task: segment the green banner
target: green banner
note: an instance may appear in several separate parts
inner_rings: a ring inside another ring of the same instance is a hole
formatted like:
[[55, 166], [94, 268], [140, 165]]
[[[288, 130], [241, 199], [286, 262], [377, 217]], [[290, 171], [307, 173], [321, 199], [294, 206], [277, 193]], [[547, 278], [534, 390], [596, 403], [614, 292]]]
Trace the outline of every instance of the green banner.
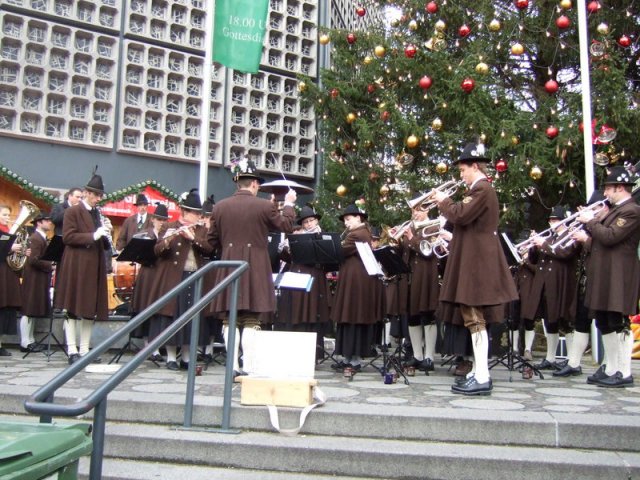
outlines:
[[229, 68], [248, 73], [254, 73], [258, 71], [261, 57], [266, 26], [269, 0], [216, 0], [213, 42], [213, 60], [222, 64]]

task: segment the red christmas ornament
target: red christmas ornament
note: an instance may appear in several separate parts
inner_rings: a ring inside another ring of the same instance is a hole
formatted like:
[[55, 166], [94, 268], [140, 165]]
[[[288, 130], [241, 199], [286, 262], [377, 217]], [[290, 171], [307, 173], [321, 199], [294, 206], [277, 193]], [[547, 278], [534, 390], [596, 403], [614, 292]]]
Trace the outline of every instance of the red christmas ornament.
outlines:
[[504, 159], [501, 159], [497, 161], [495, 167], [497, 172], [501, 173], [505, 172], [508, 168], [508, 164], [507, 163]]
[[376, 86], [373, 84], [368, 84], [367, 87], [367, 91], [370, 95], [371, 94], [376, 91]]
[[382, 121], [387, 121], [389, 119], [390, 115], [389, 111], [386, 111], [386, 110], [382, 112], [380, 116]]
[[417, 52], [417, 48], [413, 45], [408, 45], [405, 49], [405, 56], [408, 58], [414, 58]]
[[561, 29], [565, 29], [569, 27], [571, 24], [570, 18], [565, 15], [562, 15], [556, 19], [556, 23], [557, 27]]
[[620, 46], [626, 48], [630, 46], [631, 45], [631, 41], [630, 37], [626, 35], [622, 35], [617, 41]]
[[427, 12], [433, 14], [437, 12], [438, 10], [438, 5], [435, 1], [431, 1], [426, 5], [425, 9]]
[[595, 0], [588, 3], [587, 8], [588, 12], [592, 14], [597, 12], [597, 11], [601, 9], [601, 6], [599, 2]]
[[356, 35], [354, 33], [350, 33], [348, 34], [347, 35], [347, 41], [350, 45], [351, 44], [355, 43], [356, 39]]
[[366, 10], [364, 7], [360, 6], [356, 8], [356, 12], [358, 16], [363, 17], [366, 15]]
[[465, 38], [463, 37], [467, 37], [471, 32], [471, 30], [469, 26], [465, 24], [463, 24], [463, 25], [459, 27], [458, 32], [459, 36]]
[[429, 89], [432, 85], [432, 79], [428, 76], [424, 75], [426, 76], [421, 77], [419, 81], [419, 86], [424, 90], [425, 90]]
[[339, 90], [337, 88], [333, 88], [330, 92], [330, 94], [331, 98], [335, 99], [336, 98], [339, 96]]
[[553, 94], [557, 92], [559, 88], [559, 87], [558, 83], [554, 80], [548, 80], [545, 84], [545, 89], [549, 94]]
[[525, 9], [528, 7], [529, 3], [529, 1], [527, 0], [515, 0], [515, 6], [519, 9]]
[[465, 78], [461, 83], [461, 87], [464, 92], [469, 93], [475, 88], [475, 81], [471, 78]]
[[559, 129], [557, 127], [553, 126], [549, 126], [546, 130], [546, 136], [550, 139], [556, 138], [559, 133]]

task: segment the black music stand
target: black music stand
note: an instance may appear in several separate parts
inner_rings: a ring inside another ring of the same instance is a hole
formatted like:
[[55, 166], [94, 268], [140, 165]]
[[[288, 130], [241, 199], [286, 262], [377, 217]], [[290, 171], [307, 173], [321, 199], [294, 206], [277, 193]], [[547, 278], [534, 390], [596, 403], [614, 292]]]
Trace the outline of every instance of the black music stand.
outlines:
[[[47, 350], [42, 352], [47, 356], [47, 361], [56, 352], [51, 350], [51, 339], [53, 339], [58, 348], [68, 357], [68, 355], [63, 345], [55, 335], [53, 332], [53, 321], [57, 318], [66, 318], [63, 316], [56, 315], [52, 306], [49, 316], [49, 331], [44, 337], [36, 342], [40, 345], [44, 344], [46, 339], [47, 345]], [[46, 261], [50, 261], [58, 265], [60, 264], [65, 246], [61, 235], [54, 235], [49, 242], [45, 251], [41, 259]], [[55, 287], [53, 295], [55, 299], [56, 290]], [[27, 352], [23, 358], [24, 358], [32, 352]]]
[[0, 233], [0, 258], [6, 258], [11, 252], [11, 248], [17, 236], [12, 234], [6, 233]]
[[[130, 262], [133, 264], [139, 264], [143, 266], [152, 266], [156, 260], [154, 249], [156, 243], [156, 239], [133, 237], [127, 244], [120, 254], [116, 257], [116, 261]], [[125, 352], [131, 348], [132, 343], [130, 334], [127, 341], [119, 350], [108, 363], [118, 363]], [[135, 285], [134, 283], [132, 297], [135, 296]], [[159, 364], [154, 360], [152, 360], [155, 365], [159, 367]], [[129, 301], [133, 303], [133, 297]]]

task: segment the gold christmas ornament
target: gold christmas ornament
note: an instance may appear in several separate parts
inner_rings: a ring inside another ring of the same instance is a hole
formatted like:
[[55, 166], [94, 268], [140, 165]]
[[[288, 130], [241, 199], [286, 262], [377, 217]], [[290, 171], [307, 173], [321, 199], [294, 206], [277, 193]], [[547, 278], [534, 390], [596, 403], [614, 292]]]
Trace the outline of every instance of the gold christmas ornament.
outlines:
[[529, 176], [534, 180], [539, 180], [542, 178], [543, 174], [542, 170], [537, 166], [533, 166], [529, 172]]
[[379, 192], [381, 196], [385, 197], [389, 194], [390, 190], [390, 188], [389, 186], [385, 184], [380, 187]]
[[446, 28], [446, 23], [442, 20], [438, 20], [435, 25], [435, 30], [438, 32], [443, 32]]
[[476, 65], [475, 70], [476, 72], [482, 75], [486, 75], [489, 71], [489, 67], [487, 64], [483, 62], [480, 62]]
[[561, 8], [568, 10], [572, 8], [572, 1], [570, 0], [561, 0], [560, 3]]
[[511, 53], [518, 56], [523, 54], [524, 52], [524, 47], [523, 45], [519, 43], [516, 43], [512, 45], [511, 49]]
[[488, 27], [490, 31], [494, 32], [498, 32], [501, 28], [501, 24], [498, 19], [494, 19], [490, 22]]
[[441, 119], [439, 118], [435, 118], [432, 122], [431, 126], [434, 131], [439, 131], [442, 129], [443, 125], [443, 123]]
[[304, 81], [300, 81], [297, 86], [297, 88], [299, 92], [303, 92], [307, 90], [307, 86], [305, 82]]
[[336, 194], [341, 197], [343, 197], [345, 196], [347, 192], [347, 188], [343, 185], [339, 185], [336, 190]]
[[516, 136], [512, 136], [511, 138], [511, 142], [513, 146], [517, 146], [519, 143], [520, 142], [519, 137]]
[[352, 123], [356, 120], [357, 117], [356, 114], [353, 113], [349, 113], [346, 117], [346, 119], [347, 123], [351, 124]]
[[322, 45], [326, 45], [330, 42], [330, 38], [329, 35], [325, 34], [321, 34], [319, 38], [319, 43]]
[[608, 24], [604, 23], [600, 23], [596, 28], [599, 34], [600, 33], [602, 35], [607, 35], [609, 32], [609, 28]]
[[411, 20], [408, 26], [411, 31], [415, 31], [418, 29], [418, 25], [417, 21], [413, 20]]
[[443, 174], [447, 172], [448, 171], [448, 167], [446, 163], [444, 162], [439, 162], [436, 166], [435, 168], [437, 173], [439, 174]]
[[382, 57], [385, 55], [386, 51], [384, 47], [380, 45], [379, 45], [374, 48], [374, 53], [376, 56], [381, 58]]
[[411, 135], [406, 139], [406, 143], [407, 147], [411, 148], [415, 148], [419, 143], [419, 139], [415, 135]]
[[370, 64], [372, 62], [373, 58], [370, 56], [365, 56], [363, 60], [363, 63], [366, 65]]

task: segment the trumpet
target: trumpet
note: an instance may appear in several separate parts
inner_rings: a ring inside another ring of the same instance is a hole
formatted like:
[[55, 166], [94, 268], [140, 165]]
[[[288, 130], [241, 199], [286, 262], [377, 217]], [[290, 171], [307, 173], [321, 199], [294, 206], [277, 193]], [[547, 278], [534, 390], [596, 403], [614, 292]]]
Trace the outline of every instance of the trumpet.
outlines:
[[534, 234], [525, 240], [519, 243], [514, 245], [514, 247], [520, 255], [522, 255], [535, 245], [535, 241], [538, 239], [550, 239], [554, 232], [554, 227], [550, 227], [540, 232]]
[[[438, 236], [433, 242], [427, 239], [421, 241], [419, 245], [420, 251], [423, 256], [428, 257], [434, 255], [440, 259], [446, 257], [449, 253], [448, 245], [449, 245], [448, 241]], [[439, 232], [436, 233], [439, 235]]]
[[446, 194], [449, 196], [453, 195], [458, 189], [464, 185], [464, 181], [450, 180], [427, 192], [413, 199], [407, 201], [408, 206], [412, 209], [419, 207], [420, 210], [425, 211], [429, 211], [437, 206], [437, 202], [432, 198], [435, 192], [441, 192]]
[[549, 246], [553, 250], [558, 247], [570, 247], [576, 240], [571, 236], [576, 232], [584, 229], [584, 224], [578, 221], [578, 217], [582, 215], [585, 211], [589, 211], [596, 215], [602, 212], [604, 209], [609, 207], [610, 203], [607, 199], [604, 199], [587, 206], [566, 218], [554, 226], [553, 228], [557, 228], [561, 225], [566, 225], [566, 230], [562, 233], [557, 241]]

